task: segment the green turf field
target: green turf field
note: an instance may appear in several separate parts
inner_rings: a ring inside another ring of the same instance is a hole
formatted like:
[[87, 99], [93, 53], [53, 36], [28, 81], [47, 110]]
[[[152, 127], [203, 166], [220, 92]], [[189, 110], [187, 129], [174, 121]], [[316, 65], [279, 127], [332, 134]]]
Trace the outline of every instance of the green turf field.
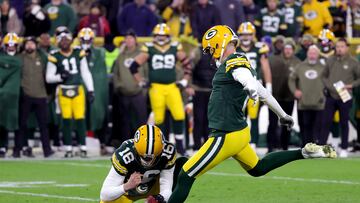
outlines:
[[[347, 202], [351, 203], [360, 202], [360, 158], [351, 159], [321, 160], [304, 160], [291, 163], [260, 178], [254, 178], [247, 175], [234, 160], [228, 160], [197, 180], [194, 185], [187, 202], [219, 202], [223, 203], [238, 202], [285, 202], [297, 202], [301, 203], [308, 202], [342, 203]], [[25, 160], [8, 161], [4, 160], [0, 162], [0, 203], [8, 203], [63, 202], [97, 202], [99, 197], [99, 191], [110, 166], [110, 162], [106, 160], [48, 160], [44, 161], [36, 160], [31, 161]]]

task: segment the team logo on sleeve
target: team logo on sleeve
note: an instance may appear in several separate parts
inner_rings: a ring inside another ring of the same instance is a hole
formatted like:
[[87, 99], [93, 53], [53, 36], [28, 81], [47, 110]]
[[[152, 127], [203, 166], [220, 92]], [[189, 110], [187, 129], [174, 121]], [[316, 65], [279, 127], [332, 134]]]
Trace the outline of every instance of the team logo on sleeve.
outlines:
[[212, 38], [216, 35], [217, 31], [218, 30], [211, 30], [206, 34], [205, 39], [208, 40]]

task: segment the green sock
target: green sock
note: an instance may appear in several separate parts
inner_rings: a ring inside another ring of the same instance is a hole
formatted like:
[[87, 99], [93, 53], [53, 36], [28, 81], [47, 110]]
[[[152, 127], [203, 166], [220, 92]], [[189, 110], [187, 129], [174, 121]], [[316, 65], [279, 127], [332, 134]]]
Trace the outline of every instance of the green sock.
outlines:
[[247, 172], [251, 175], [257, 177], [264, 175], [270, 171], [277, 168], [282, 166], [290, 162], [297, 160], [304, 159], [302, 155], [301, 150], [292, 150], [288, 151], [283, 151], [270, 153], [260, 160], [254, 168], [248, 171]]
[[259, 132], [258, 128], [259, 130], [258, 123], [258, 118], [254, 119], [251, 119], [251, 143], [255, 143], [256, 145], [258, 142], [259, 136]]
[[71, 132], [72, 132], [71, 128], [72, 120], [70, 119], [63, 119], [63, 123], [62, 121], [63, 127], [62, 125], [63, 139], [64, 145], [72, 145], [72, 137]]
[[188, 176], [182, 169], [179, 174], [176, 186], [173, 192], [168, 201], [168, 203], [184, 203], [191, 189], [192, 185], [195, 180], [195, 178], [191, 177]]
[[80, 120], [75, 120], [77, 128], [77, 136], [78, 144], [82, 145], [86, 145], [86, 140], [85, 142], [86, 134], [86, 124], [84, 119], [78, 119]]

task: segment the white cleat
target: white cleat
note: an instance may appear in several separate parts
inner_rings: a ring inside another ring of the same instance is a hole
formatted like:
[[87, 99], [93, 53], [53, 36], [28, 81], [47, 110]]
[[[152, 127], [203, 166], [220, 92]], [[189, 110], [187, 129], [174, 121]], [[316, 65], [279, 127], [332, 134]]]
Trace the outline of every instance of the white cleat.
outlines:
[[348, 153], [346, 149], [341, 149], [340, 154], [339, 152], [339, 157], [342, 158], [347, 158], [348, 157]]
[[329, 145], [319, 145], [312, 143], [307, 143], [302, 149], [302, 154], [304, 158], [336, 158], [337, 156], [335, 151], [333, 147]]

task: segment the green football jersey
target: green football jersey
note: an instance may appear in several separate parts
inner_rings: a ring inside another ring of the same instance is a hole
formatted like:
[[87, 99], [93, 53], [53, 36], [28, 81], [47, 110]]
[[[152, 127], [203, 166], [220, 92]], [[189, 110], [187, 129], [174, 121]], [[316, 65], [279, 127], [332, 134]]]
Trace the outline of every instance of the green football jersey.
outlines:
[[261, 36], [265, 36], [268, 35], [272, 37], [274, 37], [278, 35], [280, 31], [280, 30], [284, 30], [286, 29], [286, 25], [284, 19], [284, 17], [281, 11], [277, 9], [275, 12], [269, 12], [267, 8], [263, 8], [258, 15], [255, 20], [254, 23], [256, 26], [260, 27], [261, 32]]
[[256, 71], [257, 75], [257, 79], [263, 79], [262, 73], [261, 64], [260, 60], [262, 55], [264, 55], [268, 54], [269, 50], [268, 46], [264, 43], [260, 42], [256, 42], [258, 43], [253, 44], [249, 50], [247, 51], [246, 51], [240, 46], [237, 47], [236, 51], [245, 55], [248, 59], [250, 63], [252, 68]]
[[285, 37], [293, 37], [298, 34], [300, 34], [301, 25], [300, 27], [300, 25], [303, 21], [303, 17], [302, 10], [301, 6], [300, 6], [295, 3], [293, 4], [286, 4], [282, 5], [281, 10], [284, 16], [284, 22], [286, 23], [287, 27], [287, 28], [283, 33]]
[[163, 151], [161, 155], [157, 159], [152, 167], [146, 168], [141, 164], [140, 159], [135, 150], [134, 141], [132, 138], [123, 142], [119, 148], [115, 150], [111, 160], [113, 166], [119, 175], [125, 176], [125, 182], [127, 182], [130, 177], [134, 172], [138, 172], [143, 175], [142, 182], [139, 186], [132, 190], [128, 191], [128, 196], [137, 196], [145, 194], [149, 192], [154, 185], [156, 181], [160, 176], [160, 172], [165, 169], [170, 169], [175, 165], [176, 157], [176, 150], [174, 145], [166, 141], [164, 143]]
[[79, 48], [74, 48], [72, 52], [69, 56], [66, 56], [59, 51], [61, 50], [52, 50], [48, 58], [49, 62], [51, 62], [55, 64], [57, 68], [57, 74], [65, 70], [69, 72], [70, 76], [67, 80], [62, 83], [62, 84], [67, 85], [79, 85], [83, 84], [82, 77], [81, 78], [80, 63], [81, 59], [86, 56], [86, 55], [85, 51], [84, 51]]
[[247, 93], [244, 89], [243, 85], [234, 79], [232, 75], [233, 70], [240, 68], [248, 68], [251, 72], [254, 77], [256, 77], [256, 73], [254, 69], [252, 69], [250, 63], [245, 55], [238, 53], [234, 53], [229, 56], [219, 67], [213, 78], [213, 86], [208, 106], [208, 114], [209, 128], [213, 129], [227, 132], [239, 130], [243, 129], [247, 126], [246, 117], [244, 112], [248, 99]]
[[149, 73], [149, 82], [152, 83], [168, 84], [176, 82], [176, 65], [177, 59], [176, 55], [178, 51], [182, 49], [181, 45], [177, 42], [172, 42], [169, 46], [164, 46], [164, 50], [160, 50], [163, 48], [151, 42], [144, 44], [141, 50], [149, 55], [148, 61]]

